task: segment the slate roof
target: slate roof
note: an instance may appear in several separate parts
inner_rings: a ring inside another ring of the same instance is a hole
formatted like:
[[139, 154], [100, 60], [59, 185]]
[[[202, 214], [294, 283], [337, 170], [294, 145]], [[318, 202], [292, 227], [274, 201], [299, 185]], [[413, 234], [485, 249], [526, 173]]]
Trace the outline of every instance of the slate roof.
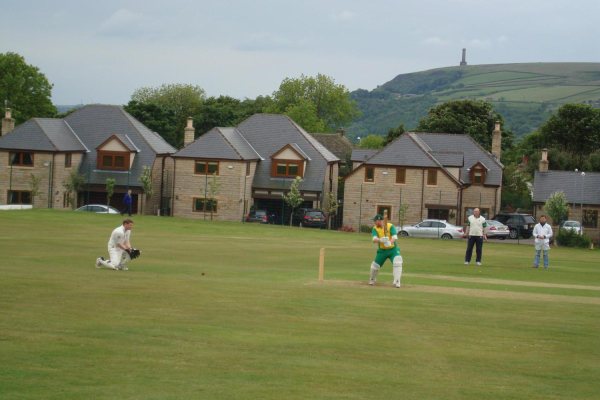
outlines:
[[533, 198], [533, 202], [545, 202], [550, 195], [555, 192], [561, 190], [565, 193], [566, 199], [568, 203], [572, 203], [581, 204], [583, 199], [583, 204], [594, 205], [600, 205], [600, 173], [588, 172], [582, 179], [581, 172], [567, 171], [549, 171], [545, 172], [535, 171], [534, 177]]
[[[235, 160], [245, 160], [240, 154], [243, 149], [238, 150], [232, 146], [232, 145], [222, 133], [223, 128], [213, 128], [213, 129], [201, 136], [178, 152], [172, 157], [189, 158], [212, 159]], [[251, 159], [257, 159], [257, 154], [250, 154]]]
[[346, 157], [346, 153], [353, 151], [356, 147], [349, 139], [336, 133], [314, 133], [311, 134], [314, 138], [331, 152], [343, 162], [345, 162]]
[[126, 134], [115, 134], [117, 135], [113, 135], [118, 138], [130, 151], [134, 152], [138, 152], [140, 151], [129, 138]]
[[238, 153], [243, 159], [249, 160], [262, 159], [262, 157], [247, 141], [240, 133], [236, 128], [218, 128], [221, 133], [230, 144]]
[[33, 118], [19, 126], [9, 133], [0, 138], [0, 149], [41, 151], [60, 152], [85, 152], [87, 149], [64, 120], [60, 119], [42, 118]]
[[354, 162], [364, 162], [374, 155], [374, 154], [378, 152], [378, 150], [374, 149], [353, 149], [352, 152], [351, 157], [351, 161]]
[[271, 178], [271, 161], [270, 156], [288, 144], [295, 143], [309, 159], [306, 164], [304, 179], [300, 185], [301, 190], [321, 191], [325, 176], [327, 163], [339, 162], [340, 160], [320, 143], [288, 117], [284, 115], [270, 114], [255, 114], [239, 124], [236, 128], [252, 147], [261, 154], [264, 160], [259, 161], [253, 183], [254, 188], [274, 189], [289, 188], [293, 179]]
[[130, 172], [129, 185], [135, 187], [141, 185], [138, 180], [143, 170], [143, 166], [152, 167], [157, 154], [174, 153], [176, 150], [162, 139], [159, 135], [151, 131], [129, 114], [117, 106], [89, 105], [81, 108], [64, 118], [67, 123], [87, 147], [92, 151], [84, 155], [80, 168], [81, 173], [87, 174], [88, 165], [91, 171], [90, 184], [106, 185], [106, 178], [113, 178], [119, 186], [127, 185], [128, 179], [127, 171], [96, 170], [97, 162], [97, 154], [95, 149], [113, 135], [117, 135], [127, 146], [127, 140], [121, 139], [125, 134], [133, 146], [128, 147], [137, 151]]
[[[407, 132], [396, 139], [383, 149], [377, 151], [365, 161], [366, 164], [396, 166], [407, 166], [429, 168], [461, 167], [461, 181], [457, 180], [452, 174], [448, 173], [451, 178], [460, 183], [470, 184], [470, 174], [467, 170], [479, 161], [488, 169], [486, 176], [485, 185], [501, 185], [503, 165], [467, 135], [431, 133], [423, 133]], [[360, 160], [360, 156], [368, 153], [362, 153], [358, 150], [353, 150], [352, 160]]]

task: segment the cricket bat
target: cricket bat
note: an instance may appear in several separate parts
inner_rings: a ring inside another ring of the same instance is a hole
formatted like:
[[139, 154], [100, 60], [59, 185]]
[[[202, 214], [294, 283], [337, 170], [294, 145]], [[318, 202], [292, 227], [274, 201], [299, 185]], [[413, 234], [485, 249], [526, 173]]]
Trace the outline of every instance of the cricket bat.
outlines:
[[384, 210], [383, 214], [384, 232], [385, 236], [388, 236], [388, 213], [387, 209], [385, 210]]

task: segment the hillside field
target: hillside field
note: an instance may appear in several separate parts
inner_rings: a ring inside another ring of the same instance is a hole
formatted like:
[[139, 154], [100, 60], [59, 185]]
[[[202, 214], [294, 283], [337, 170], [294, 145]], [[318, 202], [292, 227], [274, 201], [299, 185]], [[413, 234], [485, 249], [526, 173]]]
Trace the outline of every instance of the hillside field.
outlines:
[[[363, 117], [351, 125], [348, 129], [349, 136], [354, 137], [372, 134], [385, 135], [388, 129], [404, 122], [408, 130], [416, 127], [420, 118], [426, 117], [426, 109], [415, 107], [414, 103], [439, 104], [449, 100], [473, 99], [490, 101], [505, 119], [505, 127], [515, 132], [519, 138], [537, 129], [560, 105], [568, 103], [600, 103], [600, 63], [530, 63], [528, 64], [512, 64], [478, 65], [462, 67], [451, 67], [400, 75], [370, 92], [360, 89], [351, 93], [352, 98], [357, 101], [363, 113]], [[408, 94], [418, 95], [409, 99], [401, 97]], [[524, 104], [528, 110], [523, 109]]]
[[[152, 399], [363, 399], [367, 398], [584, 399], [598, 397], [600, 367], [600, 258], [597, 250], [551, 249], [550, 269], [532, 269], [533, 247], [493, 241], [484, 245], [483, 267], [462, 264], [466, 242], [401, 238], [400, 245], [404, 261], [403, 288], [393, 289], [390, 264], [384, 266], [376, 287], [366, 285], [375, 248], [368, 235], [274, 226], [135, 216], [131, 243], [142, 250], [142, 257], [129, 263], [129, 272], [93, 268], [96, 257], [104, 255], [111, 230], [121, 224], [121, 216], [47, 210], [0, 211], [0, 399], [104, 399], [127, 398]], [[317, 282], [319, 248], [326, 248], [325, 282]]]

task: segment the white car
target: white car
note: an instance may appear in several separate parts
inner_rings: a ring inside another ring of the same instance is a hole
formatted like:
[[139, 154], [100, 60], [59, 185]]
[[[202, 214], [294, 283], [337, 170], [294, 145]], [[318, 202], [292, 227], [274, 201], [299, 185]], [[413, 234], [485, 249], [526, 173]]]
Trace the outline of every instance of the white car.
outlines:
[[577, 234], [581, 234], [582, 230], [580, 222], [571, 220], [567, 220], [562, 223], [560, 227], [561, 229], [574, 230]]
[[463, 233], [462, 227], [458, 227], [451, 224], [444, 220], [428, 219], [413, 225], [404, 225], [401, 230], [400, 226], [396, 226], [397, 231], [399, 232], [401, 236], [427, 237], [431, 238], [452, 239], [460, 239]]
[[487, 238], [497, 238], [501, 240], [505, 240], [509, 236], [510, 232], [510, 228], [498, 221], [492, 220], [486, 220], [487, 226]]
[[[92, 204], [84, 206], [83, 206], [75, 210], [76, 211], [83, 211], [99, 213], [107, 213], [107, 206], [106, 205], [96, 204]], [[116, 209], [112, 207], [108, 207], [109, 211], [108, 212], [110, 214], [119, 214], [120, 212]]]

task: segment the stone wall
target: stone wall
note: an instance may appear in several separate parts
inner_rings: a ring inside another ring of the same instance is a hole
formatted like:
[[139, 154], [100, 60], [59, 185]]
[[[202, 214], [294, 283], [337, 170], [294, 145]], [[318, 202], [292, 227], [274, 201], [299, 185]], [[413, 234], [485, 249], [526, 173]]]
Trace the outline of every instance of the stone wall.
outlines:
[[[222, 184], [215, 198], [218, 202], [217, 212], [212, 215], [213, 220], [224, 221], [242, 221], [244, 210], [244, 199], [247, 200], [246, 215], [252, 203], [252, 183], [257, 164], [254, 160], [251, 164], [250, 176], [246, 176], [246, 161], [220, 161], [219, 174], [216, 178], [217, 182]], [[205, 189], [211, 190], [208, 184], [213, 180], [213, 175], [198, 175], [194, 174], [195, 160], [178, 158], [176, 162], [176, 170], [174, 210], [174, 217], [180, 217], [198, 219], [211, 219], [210, 212], [193, 212], [193, 198], [206, 198]], [[245, 183], [245, 194], [244, 191], [244, 181]]]

